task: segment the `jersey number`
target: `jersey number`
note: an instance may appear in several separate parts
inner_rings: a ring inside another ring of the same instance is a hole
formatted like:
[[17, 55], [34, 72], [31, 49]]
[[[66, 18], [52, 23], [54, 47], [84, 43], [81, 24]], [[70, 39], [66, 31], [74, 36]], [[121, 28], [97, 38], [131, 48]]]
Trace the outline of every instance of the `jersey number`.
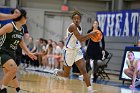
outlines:
[[16, 45], [20, 42], [18, 40], [15, 40], [14, 45]]

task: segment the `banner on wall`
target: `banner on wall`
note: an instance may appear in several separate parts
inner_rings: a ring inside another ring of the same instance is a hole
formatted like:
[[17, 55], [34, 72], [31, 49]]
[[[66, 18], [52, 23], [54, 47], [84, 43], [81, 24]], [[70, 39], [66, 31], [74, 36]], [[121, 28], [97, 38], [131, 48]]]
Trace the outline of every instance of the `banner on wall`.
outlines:
[[[0, 8], [0, 13], [10, 14], [12, 9], [13, 8]], [[0, 19], [0, 27], [10, 22], [11, 22], [11, 20], [7, 20], [1, 21]]]
[[98, 22], [99, 20], [99, 25], [105, 36], [140, 36], [140, 33], [138, 33], [138, 27], [140, 27], [139, 25], [140, 17], [140, 10], [121, 10], [123, 11], [113, 12], [97, 12], [96, 15]]

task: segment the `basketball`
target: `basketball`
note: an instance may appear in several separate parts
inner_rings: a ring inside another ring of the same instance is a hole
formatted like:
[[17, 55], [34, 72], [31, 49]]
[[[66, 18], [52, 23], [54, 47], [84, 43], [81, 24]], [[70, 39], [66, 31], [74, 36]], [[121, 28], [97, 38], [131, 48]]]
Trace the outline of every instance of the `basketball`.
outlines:
[[100, 42], [103, 36], [101, 32], [102, 31], [96, 30], [93, 31], [96, 32], [96, 35], [91, 36], [91, 40], [95, 42]]

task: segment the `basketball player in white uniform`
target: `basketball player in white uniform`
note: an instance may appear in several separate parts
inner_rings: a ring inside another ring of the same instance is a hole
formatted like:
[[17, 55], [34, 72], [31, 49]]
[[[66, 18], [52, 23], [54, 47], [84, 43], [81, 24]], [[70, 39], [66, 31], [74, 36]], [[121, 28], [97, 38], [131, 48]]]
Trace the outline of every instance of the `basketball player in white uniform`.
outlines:
[[84, 78], [86, 84], [89, 92], [92, 93], [93, 91], [90, 81], [90, 80], [85, 67], [85, 62], [84, 62], [82, 50], [80, 49], [81, 47], [81, 42], [85, 41], [91, 37], [92, 35], [96, 35], [96, 32], [92, 32], [87, 34], [88, 35], [81, 35], [82, 31], [81, 32], [81, 27], [79, 25], [81, 21], [81, 14], [77, 11], [75, 11], [72, 16], [72, 19], [73, 23], [68, 27], [67, 31], [67, 35], [65, 44], [64, 53], [64, 71], [56, 71], [56, 74], [63, 77], [69, 77], [70, 74], [70, 70], [74, 62], [75, 62], [75, 63], [79, 69]]

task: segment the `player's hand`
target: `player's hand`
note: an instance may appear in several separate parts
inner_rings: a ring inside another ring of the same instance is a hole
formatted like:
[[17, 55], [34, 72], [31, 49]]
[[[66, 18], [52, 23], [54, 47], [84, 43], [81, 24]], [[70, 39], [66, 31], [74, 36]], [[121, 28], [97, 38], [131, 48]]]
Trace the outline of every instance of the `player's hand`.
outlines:
[[97, 31], [91, 31], [90, 33], [92, 38], [92, 36], [95, 36], [97, 35]]
[[37, 58], [34, 54], [30, 52], [29, 54], [28, 52], [28, 56], [33, 60], [37, 60]]
[[12, 13], [13, 18], [16, 18], [20, 16], [21, 14], [19, 10], [17, 9], [16, 8], [13, 15]]
[[129, 88], [131, 89], [135, 89], [135, 86], [134, 85], [130, 85]]

